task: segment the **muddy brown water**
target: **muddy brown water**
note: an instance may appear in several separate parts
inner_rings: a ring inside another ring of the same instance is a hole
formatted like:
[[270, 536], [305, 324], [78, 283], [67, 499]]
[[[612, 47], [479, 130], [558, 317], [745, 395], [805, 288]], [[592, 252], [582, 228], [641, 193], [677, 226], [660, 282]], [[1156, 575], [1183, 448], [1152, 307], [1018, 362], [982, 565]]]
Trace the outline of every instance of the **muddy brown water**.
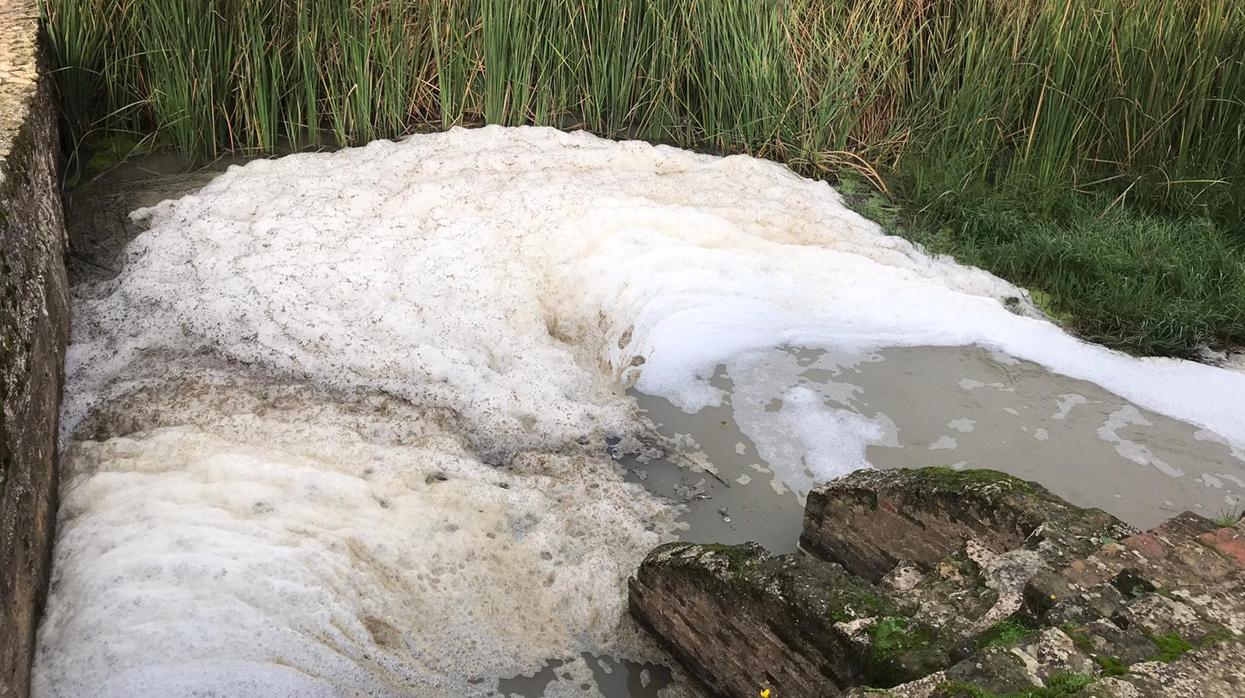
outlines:
[[[833, 352], [794, 348], [775, 349], [749, 363], [750, 402], [758, 401], [757, 384], [770, 393], [763, 406], [768, 413], [781, 410], [783, 393], [799, 386], [819, 396], [826, 406], [860, 415], [886, 426], [891, 433], [863, 450], [869, 466], [880, 468], [936, 466], [996, 469], [1041, 484], [1077, 505], [1101, 508], [1143, 529], [1187, 509], [1212, 518], [1238, 512], [1245, 485], [1245, 463], [1210, 433], [1137, 406], [1092, 384], [1052, 373], [1035, 364], [1001, 356], [980, 347], [919, 347], [883, 350], [864, 357], [836, 357]], [[758, 428], [740, 428], [738, 392], [729, 370], [722, 366], [710, 382], [723, 392], [722, 404], [689, 415], [667, 401], [632, 391], [637, 402], [665, 435], [695, 442], [696, 457], [713, 464], [713, 473], [677, 466], [671, 460], [627, 461], [628, 476], [661, 495], [685, 503], [683, 539], [698, 542], [757, 542], [778, 553], [795, 550], [802, 512], [800, 491], [815, 479], [803, 463], [772, 463], [763, 458], [752, 435]], [[783, 425], [768, 425], [764, 440], [784, 439]]]

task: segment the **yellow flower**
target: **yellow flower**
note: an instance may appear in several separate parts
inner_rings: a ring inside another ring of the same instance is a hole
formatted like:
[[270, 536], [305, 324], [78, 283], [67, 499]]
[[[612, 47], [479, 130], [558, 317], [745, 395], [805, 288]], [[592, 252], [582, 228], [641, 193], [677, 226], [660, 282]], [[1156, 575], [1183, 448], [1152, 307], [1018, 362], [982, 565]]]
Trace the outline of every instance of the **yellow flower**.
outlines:
[[760, 691], [760, 698], [770, 698], [771, 694], [771, 690], [769, 688], [765, 688]]

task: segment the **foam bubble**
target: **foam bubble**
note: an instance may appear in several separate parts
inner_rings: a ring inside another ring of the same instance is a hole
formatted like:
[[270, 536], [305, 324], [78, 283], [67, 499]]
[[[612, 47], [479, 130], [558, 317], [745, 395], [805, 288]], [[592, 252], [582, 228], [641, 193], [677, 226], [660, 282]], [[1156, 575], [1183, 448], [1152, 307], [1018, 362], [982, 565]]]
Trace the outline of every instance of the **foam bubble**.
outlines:
[[1126, 405], [1108, 415], [1102, 426], [1097, 429], [1097, 433], [1102, 440], [1115, 444], [1115, 450], [1122, 457], [1140, 465], [1148, 465], [1170, 477], [1180, 477], [1184, 475], [1183, 471], [1170, 465], [1158, 457], [1146, 446], [1123, 436], [1120, 431], [1129, 427], [1145, 427], [1153, 425], [1132, 405]]

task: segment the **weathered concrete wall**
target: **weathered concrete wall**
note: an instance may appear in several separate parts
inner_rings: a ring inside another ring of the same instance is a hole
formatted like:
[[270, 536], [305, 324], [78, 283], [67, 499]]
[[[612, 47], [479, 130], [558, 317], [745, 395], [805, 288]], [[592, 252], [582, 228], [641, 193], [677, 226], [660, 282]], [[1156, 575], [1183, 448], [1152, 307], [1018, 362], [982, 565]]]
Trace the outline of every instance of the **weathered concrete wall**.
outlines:
[[58, 152], [55, 111], [50, 81], [42, 63], [36, 0], [0, 0], [0, 404], [0, 676], [0, 696], [26, 696], [36, 628], [47, 585], [56, 503], [56, 432], [68, 322], [68, 295], [65, 265], [66, 240], [57, 177]]

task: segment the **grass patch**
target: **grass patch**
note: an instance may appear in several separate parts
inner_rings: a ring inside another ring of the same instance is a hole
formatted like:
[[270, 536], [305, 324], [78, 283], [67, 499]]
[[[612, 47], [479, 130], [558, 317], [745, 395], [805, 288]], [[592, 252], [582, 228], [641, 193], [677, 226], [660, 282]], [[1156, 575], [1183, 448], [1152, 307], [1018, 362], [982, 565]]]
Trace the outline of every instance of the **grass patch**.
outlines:
[[1193, 645], [1175, 633], [1165, 634], [1166, 635], [1149, 636], [1150, 640], [1158, 647], [1160, 653], [1153, 658], [1158, 661], [1170, 662], [1175, 660], [1194, 649]]
[[1091, 659], [1100, 667], [1103, 676], [1118, 676], [1128, 673], [1128, 664], [1116, 657], [1108, 655], [1094, 654]]
[[874, 685], [890, 686], [931, 673], [941, 666], [938, 646], [939, 636], [929, 627], [906, 618], [892, 616], [881, 618], [869, 628], [870, 653], [867, 659], [869, 666], [869, 677]]
[[1030, 290], [1035, 304], [1045, 313], [1085, 339], [1139, 354], [1193, 356], [1202, 346], [1227, 346], [1245, 344], [1245, 251], [1241, 238], [1227, 227], [1206, 218], [1179, 218], [1112, 205], [1106, 200], [1080, 199], [1053, 210], [993, 191], [976, 197], [948, 197], [913, 214], [875, 202], [878, 196], [852, 199], [857, 209], [880, 220], [889, 232], [909, 238], [930, 250], [988, 270]]
[[1232, 511], [1223, 510], [1215, 517], [1211, 520], [1222, 528], [1233, 527], [1245, 516], [1245, 511], [1232, 510]]
[[1081, 628], [1068, 624], [1060, 627], [1072, 640], [1077, 649], [1089, 656], [1099, 668], [1103, 676], [1118, 676], [1128, 673], [1128, 665], [1120, 659], [1114, 656], [1097, 653], [1092, 643]]
[[548, 124], [774, 157], [806, 172], [856, 171], [880, 186], [899, 178], [920, 202], [979, 185], [1055, 195], [1084, 190], [1238, 220], [1245, 174], [1245, 6], [1235, 0], [932, 0], [928, 2], [787, 0], [355, 0], [42, 0], [69, 131], [76, 136], [100, 128], [152, 134], [192, 155], [211, 156], [223, 149], [271, 150], [282, 138], [315, 145], [327, 136], [335, 146], [461, 123]]
[[927, 631], [922, 627], [913, 628], [913, 623], [907, 619], [896, 617], [887, 617], [880, 620], [872, 626], [869, 632], [872, 639], [872, 647], [875, 657], [883, 661], [899, 653], [913, 649], [918, 649], [927, 645], [931, 638]]

